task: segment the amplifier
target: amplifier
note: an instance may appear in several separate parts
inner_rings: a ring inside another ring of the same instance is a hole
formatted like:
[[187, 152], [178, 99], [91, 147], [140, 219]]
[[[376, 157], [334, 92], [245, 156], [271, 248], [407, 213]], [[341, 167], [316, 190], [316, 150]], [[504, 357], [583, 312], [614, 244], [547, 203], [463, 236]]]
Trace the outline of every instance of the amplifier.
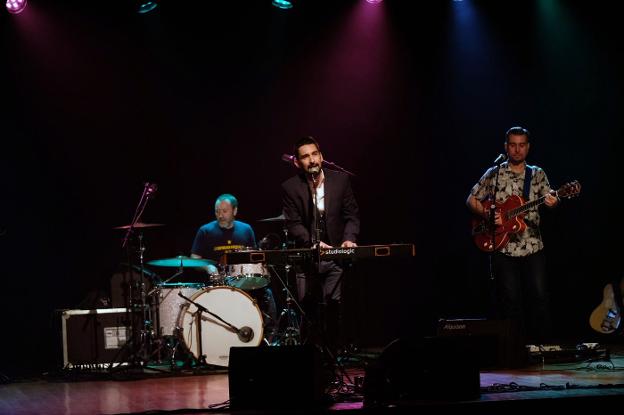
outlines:
[[112, 308], [108, 309], [76, 310], [59, 310], [61, 321], [61, 334], [63, 367], [70, 367], [99, 364], [116, 363], [124, 362], [129, 355], [129, 350], [123, 349], [126, 342], [130, 340], [131, 332], [131, 315], [126, 308]]
[[528, 355], [517, 323], [510, 320], [464, 319], [440, 319], [438, 323], [437, 335], [447, 337], [458, 337], [469, 343], [471, 350], [481, 369], [506, 368], [516, 368], [527, 364]]

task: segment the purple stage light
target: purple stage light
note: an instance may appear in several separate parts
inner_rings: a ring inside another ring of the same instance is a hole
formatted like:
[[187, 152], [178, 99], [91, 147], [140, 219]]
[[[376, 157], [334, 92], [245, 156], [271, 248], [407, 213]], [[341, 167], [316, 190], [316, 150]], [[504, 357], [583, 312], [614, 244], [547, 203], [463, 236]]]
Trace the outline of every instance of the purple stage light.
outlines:
[[27, 4], [27, 0], [7, 0], [6, 3], [6, 7], [9, 13], [16, 14], [18, 14], [24, 10]]

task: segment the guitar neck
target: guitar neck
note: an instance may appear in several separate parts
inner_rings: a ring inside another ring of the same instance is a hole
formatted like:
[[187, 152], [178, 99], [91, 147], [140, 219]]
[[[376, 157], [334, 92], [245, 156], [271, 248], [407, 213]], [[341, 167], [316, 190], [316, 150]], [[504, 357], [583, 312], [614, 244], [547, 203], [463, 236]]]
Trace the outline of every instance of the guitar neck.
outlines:
[[515, 217], [526, 212], [527, 211], [544, 203], [546, 196], [543, 196], [539, 198], [530, 202], [528, 202], [516, 208], [509, 210], [506, 214], [507, 219]]

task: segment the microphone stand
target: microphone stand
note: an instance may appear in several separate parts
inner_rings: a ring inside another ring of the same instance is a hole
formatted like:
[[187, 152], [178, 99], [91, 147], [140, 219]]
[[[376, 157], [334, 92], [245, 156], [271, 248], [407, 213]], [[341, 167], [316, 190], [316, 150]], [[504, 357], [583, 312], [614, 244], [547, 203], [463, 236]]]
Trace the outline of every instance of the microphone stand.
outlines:
[[315, 256], [317, 268], [317, 275], [320, 271], [320, 244], [321, 240], [320, 235], [320, 224], [318, 204], [318, 200], [317, 183], [318, 175], [311, 174], [313, 185], [313, 225], [312, 244], [316, 251], [315, 250], [316, 255]]
[[198, 344], [200, 348], [199, 356], [203, 355], [201, 348], [201, 313], [204, 312], [209, 314], [224, 324], [229, 327], [231, 332], [235, 333], [242, 342], [247, 343], [253, 339], [254, 335], [253, 329], [247, 326], [239, 328], [230, 323], [226, 321], [218, 315], [210, 311], [206, 308], [200, 304], [183, 295], [181, 291], [178, 292], [178, 296], [186, 300], [190, 303], [196, 306], [198, 310], [198, 332], [199, 340]]
[[354, 177], [356, 176], [355, 174], [347, 170], [332, 162], [327, 161], [323, 160], [322, 164], [337, 170]]
[[488, 213], [488, 221], [490, 232], [490, 241], [492, 248], [489, 257], [490, 280], [494, 280], [495, 278], [493, 267], [493, 256], [495, 252], [496, 238], [496, 225], [495, 221], [496, 205], [496, 194], [498, 190], [498, 182], [500, 170], [500, 166], [504, 159], [502, 159], [496, 163], [496, 173], [495, 177], [494, 186], [490, 189], [492, 189], [490, 197], [491, 199], [490, 211]]

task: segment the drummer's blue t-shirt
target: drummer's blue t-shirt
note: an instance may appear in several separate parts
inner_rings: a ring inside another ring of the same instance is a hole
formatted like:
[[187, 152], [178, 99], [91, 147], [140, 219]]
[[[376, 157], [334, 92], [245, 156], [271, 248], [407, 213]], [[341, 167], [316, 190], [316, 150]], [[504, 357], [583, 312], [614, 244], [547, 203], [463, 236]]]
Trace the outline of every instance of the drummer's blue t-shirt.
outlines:
[[216, 220], [200, 227], [195, 237], [192, 248], [191, 253], [209, 259], [218, 260], [224, 253], [246, 248], [256, 248], [256, 243], [254, 231], [249, 224], [235, 220], [232, 228], [226, 229], [220, 228]]

